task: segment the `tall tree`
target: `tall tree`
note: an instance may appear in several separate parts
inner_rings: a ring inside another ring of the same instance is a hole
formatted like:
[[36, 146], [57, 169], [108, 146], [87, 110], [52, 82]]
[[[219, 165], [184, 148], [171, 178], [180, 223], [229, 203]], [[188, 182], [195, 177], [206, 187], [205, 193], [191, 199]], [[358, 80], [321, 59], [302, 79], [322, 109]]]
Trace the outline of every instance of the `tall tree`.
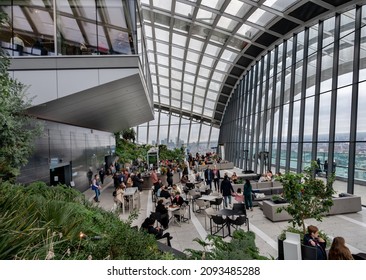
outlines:
[[[0, 48], [0, 181], [13, 180], [19, 175], [21, 167], [27, 164], [29, 156], [32, 154], [35, 138], [40, 135], [42, 128], [42, 124], [26, 114], [26, 110], [30, 105], [31, 101], [26, 97], [26, 86], [10, 76], [8, 70], [10, 64], [10, 60], [4, 50]], [[0, 13], [0, 24], [6, 21], [6, 17]]]

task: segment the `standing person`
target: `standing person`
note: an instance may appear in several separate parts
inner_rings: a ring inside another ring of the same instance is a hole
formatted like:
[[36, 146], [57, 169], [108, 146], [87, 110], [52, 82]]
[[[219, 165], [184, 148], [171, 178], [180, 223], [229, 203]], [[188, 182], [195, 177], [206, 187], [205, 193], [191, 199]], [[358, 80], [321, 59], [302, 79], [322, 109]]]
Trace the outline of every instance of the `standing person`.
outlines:
[[213, 176], [214, 178], [213, 172], [210, 166], [207, 166], [209, 167], [205, 170], [204, 175], [206, 183], [206, 185], [209, 185], [210, 186], [210, 190], [212, 190], [212, 184]]
[[329, 251], [328, 258], [330, 260], [352, 260], [354, 259], [351, 252], [347, 246], [345, 244], [345, 239], [342, 237], [335, 237], [333, 240], [331, 247]]
[[319, 236], [319, 231], [317, 227], [312, 225], [309, 225], [307, 229], [308, 233], [304, 235], [303, 245], [312, 246], [317, 248], [317, 260], [325, 260], [327, 259], [327, 255], [325, 250], [326, 246], [326, 241], [320, 237]]
[[326, 174], [326, 179], [328, 176], [328, 162], [326, 159], [324, 162], [324, 171]]
[[93, 172], [91, 168], [90, 167], [87, 173], [87, 176], [89, 184], [90, 187], [92, 184], [93, 176]]
[[320, 172], [322, 171], [321, 168], [321, 162], [319, 157], [317, 160], [317, 165], [318, 165], [316, 169], [316, 173], [319, 177]]
[[253, 211], [252, 198], [252, 186], [249, 180], [247, 179], [245, 180], [244, 189], [244, 196], [245, 204], [247, 211], [250, 208], [251, 211]]
[[213, 171], [213, 178], [215, 189], [215, 191], [218, 191], [219, 190], [220, 182], [220, 173], [219, 168], [218, 170], [215, 164]]
[[125, 186], [124, 183], [122, 183], [117, 187], [116, 191], [116, 195], [114, 200], [117, 205], [117, 210], [119, 205], [119, 209], [120, 208], [124, 207], [124, 197], [123, 195], [125, 190]]
[[101, 169], [100, 167], [99, 174], [99, 175], [101, 183], [102, 185], [104, 182], [105, 172], [103, 166]]
[[173, 173], [170, 167], [168, 167], [167, 170], [167, 179], [168, 187], [172, 187], [173, 185]]
[[231, 199], [232, 195], [234, 192], [234, 190], [231, 183], [230, 182], [228, 175], [225, 175], [223, 180], [221, 183], [221, 192], [224, 199], [224, 205], [226, 209], [229, 206], [227, 205], [231, 206]]
[[153, 168], [152, 172], [150, 176], [153, 186], [154, 184], [154, 188], [155, 194], [160, 187], [161, 187], [159, 183], [158, 174], [157, 176], [156, 168]]
[[95, 173], [94, 178], [92, 181], [92, 189], [95, 193], [94, 201], [96, 202], [100, 202], [99, 200], [100, 192], [101, 186], [100, 188], [99, 176], [100, 175], [96, 174]]

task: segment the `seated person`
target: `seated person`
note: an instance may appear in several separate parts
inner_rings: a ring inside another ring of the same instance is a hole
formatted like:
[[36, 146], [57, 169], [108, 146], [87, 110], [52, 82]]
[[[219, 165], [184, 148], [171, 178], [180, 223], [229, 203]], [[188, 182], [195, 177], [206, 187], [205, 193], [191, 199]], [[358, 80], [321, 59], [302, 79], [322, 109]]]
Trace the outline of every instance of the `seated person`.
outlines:
[[183, 184], [187, 184], [185, 183], [189, 182], [188, 175], [183, 175], [181, 179], [181, 183]]
[[175, 195], [176, 196], [172, 199], [172, 203], [173, 205], [175, 204], [181, 206], [184, 202], [184, 201], [183, 197], [180, 196], [180, 192], [176, 192]]
[[159, 222], [163, 227], [165, 229], [169, 228], [168, 227], [169, 219], [168, 215], [168, 211], [166, 207], [164, 206], [163, 201], [164, 203], [163, 199], [159, 199], [156, 207], [155, 212], [160, 214], [160, 220], [158, 219]]
[[157, 184], [154, 184], [154, 189], [155, 193], [157, 193], [159, 189], [163, 186], [163, 184], [161, 180], [162, 179], [159, 179]]
[[156, 220], [152, 217], [147, 217], [143, 223], [142, 222], [141, 228], [147, 231], [149, 234], [153, 234], [157, 240], [165, 238], [167, 238], [167, 245], [171, 247], [171, 245], [170, 241], [173, 237], [170, 236], [170, 233], [165, 233], [162, 231], [164, 230], [159, 227], [154, 227], [155, 221]]
[[197, 182], [201, 182], [202, 180], [202, 178], [201, 178], [199, 173], [196, 171], [194, 171], [195, 181]]
[[326, 246], [326, 241], [320, 237], [319, 236], [319, 231], [317, 227], [312, 225], [309, 225], [307, 229], [308, 233], [304, 235], [303, 245], [312, 246], [317, 248], [317, 259], [320, 260], [325, 260], [327, 259], [327, 255], [325, 250]]
[[171, 195], [170, 194], [166, 186], [162, 186], [160, 192], [160, 197], [169, 198], [170, 198]]
[[173, 184], [172, 188], [171, 193], [173, 197], [175, 196], [177, 192], [182, 193], [181, 189], [175, 184]]
[[232, 177], [231, 175], [231, 179], [232, 183], [236, 184], [238, 179], [238, 177], [236, 173], [237, 172], [233, 172]]

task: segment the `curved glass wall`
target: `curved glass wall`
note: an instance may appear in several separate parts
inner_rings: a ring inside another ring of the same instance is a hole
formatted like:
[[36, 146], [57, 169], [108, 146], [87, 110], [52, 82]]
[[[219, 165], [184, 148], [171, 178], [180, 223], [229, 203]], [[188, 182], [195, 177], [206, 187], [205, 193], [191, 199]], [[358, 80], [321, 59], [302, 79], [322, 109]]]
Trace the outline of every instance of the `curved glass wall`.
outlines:
[[299, 172], [313, 160], [320, 159], [325, 178], [324, 163], [328, 161], [328, 172], [335, 171], [337, 178], [335, 189], [339, 192], [347, 192], [361, 195], [363, 204], [366, 204], [366, 123], [362, 110], [366, 105], [366, 74], [366, 44], [366, 7], [362, 6], [334, 16], [318, 23], [286, 40], [269, 52], [249, 70], [235, 89], [226, 111], [220, 133], [219, 143], [225, 143], [225, 159], [232, 161], [241, 168], [262, 174], [267, 169], [277, 172], [293, 170]]
[[179, 148], [184, 145], [190, 152], [194, 154], [197, 152], [204, 155], [207, 152], [216, 152], [218, 144], [219, 129], [212, 126], [176, 115], [167, 113], [167, 112], [155, 110], [155, 118], [154, 120], [139, 126], [135, 127], [137, 143], [144, 144], [158, 145], [162, 144], [166, 145], [170, 149]]

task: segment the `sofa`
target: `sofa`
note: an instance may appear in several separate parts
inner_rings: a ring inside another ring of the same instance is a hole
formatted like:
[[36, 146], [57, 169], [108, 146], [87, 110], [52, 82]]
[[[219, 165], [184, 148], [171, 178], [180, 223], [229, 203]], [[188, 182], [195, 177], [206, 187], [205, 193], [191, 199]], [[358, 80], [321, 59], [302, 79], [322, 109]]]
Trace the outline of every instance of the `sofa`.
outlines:
[[[339, 197], [333, 197], [333, 204], [329, 211], [326, 215], [334, 215], [358, 212], [362, 210], [361, 202], [361, 198], [362, 197], [350, 194], [346, 194], [345, 196]], [[274, 222], [281, 221], [286, 221], [291, 220], [292, 217], [284, 210], [280, 213], [277, 213], [277, 208], [287, 205], [287, 203], [281, 204], [277, 204], [270, 200], [264, 200], [262, 206], [263, 213], [265, 217]]]
[[[252, 186], [253, 196], [252, 198], [253, 206], [258, 206], [258, 202], [271, 199], [273, 195], [278, 195], [282, 193], [283, 192], [283, 188], [280, 182], [274, 181], [276, 182], [251, 182]], [[240, 187], [243, 192], [243, 185], [245, 184], [233, 184], [234, 191], [238, 191], [236, 189]], [[262, 194], [260, 198], [257, 194], [259, 194], [258, 193]]]

